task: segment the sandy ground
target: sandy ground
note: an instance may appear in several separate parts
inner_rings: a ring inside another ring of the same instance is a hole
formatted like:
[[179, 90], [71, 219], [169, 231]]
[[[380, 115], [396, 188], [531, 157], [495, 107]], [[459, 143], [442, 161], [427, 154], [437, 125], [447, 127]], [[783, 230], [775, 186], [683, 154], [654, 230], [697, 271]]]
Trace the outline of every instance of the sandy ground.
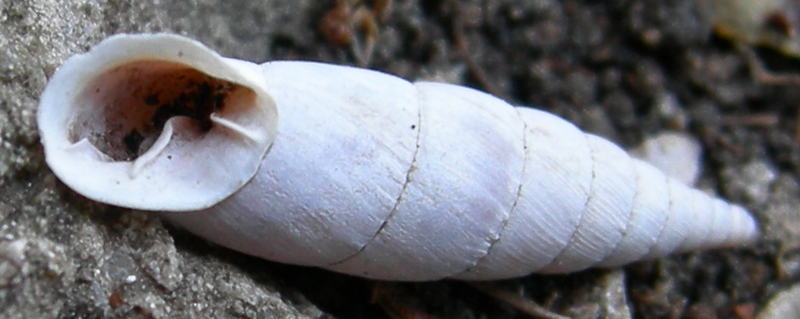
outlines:
[[[747, 36], [726, 38], [712, 32], [721, 16], [696, 0], [646, 1], [575, 1], [527, 0], [485, 1], [394, 1], [389, 11], [364, 6], [376, 19], [377, 33], [354, 30], [361, 47], [318, 31], [335, 1], [165, 0], [133, 5], [119, 0], [0, 0], [0, 318], [386, 318], [394, 312], [437, 318], [522, 318], [520, 312], [465, 283], [450, 281], [426, 283], [378, 283], [319, 270], [271, 263], [206, 243], [191, 234], [165, 224], [155, 215], [102, 205], [79, 196], [60, 183], [45, 165], [35, 122], [38, 98], [51, 74], [70, 55], [84, 51], [110, 34], [164, 31], [191, 36], [228, 56], [259, 62], [280, 59], [303, 59], [364, 66], [411, 79], [436, 79], [483, 89], [518, 104], [536, 106], [567, 118], [582, 128], [630, 148], [664, 129], [682, 131], [699, 138], [705, 151], [700, 187], [748, 207], [760, 220], [764, 235], [755, 247], [688, 254], [632, 265], [620, 270], [592, 270], [572, 275], [528, 277], [489, 284], [494, 289], [523, 292], [523, 296], [561, 314], [583, 318], [749, 318], [762, 309], [770, 298], [796, 281], [800, 272], [800, 197], [800, 150], [797, 137], [798, 81], [773, 81], [755, 73], [748, 52], [773, 73], [791, 74], [800, 71], [798, 60], [771, 47], [750, 47]], [[363, 50], [368, 37], [376, 41], [369, 59]]]

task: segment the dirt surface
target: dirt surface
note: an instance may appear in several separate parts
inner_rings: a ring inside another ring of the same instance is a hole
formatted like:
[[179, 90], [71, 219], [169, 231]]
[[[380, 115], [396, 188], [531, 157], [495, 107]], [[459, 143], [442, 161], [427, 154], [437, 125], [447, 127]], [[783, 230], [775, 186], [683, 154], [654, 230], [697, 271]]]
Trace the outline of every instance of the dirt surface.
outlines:
[[[155, 215], [112, 207], [86, 200], [61, 184], [45, 165], [34, 119], [39, 95], [54, 70], [70, 55], [84, 51], [102, 39], [114, 33], [166, 31], [188, 35], [228, 56], [254, 61], [300, 59], [364, 66], [411, 79], [436, 79], [483, 89], [517, 104], [535, 106], [563, 116], [584, 129], [631, 148], [652, 134], [670, 129], [689, 133], [702, 141], [705, 157], [699, 186], [749, 208], [760, 221], [764, 236], [754, 247], [688, 254], [631, 265], [621, 270], [592, 270], [570, 275], [529, 277], [488, 284], [490, 288], [523, 292], [523, 296], [561, 314], [582, 318], [752, 318], [775, 294], [797, 282], [800, 275], [800, 149], [797, 136], [800, 81], [767, 81], [753, 71], [752, 56], [774, 73], [795, 74], [800, 71], [798, 60], [769, 47], [754, 47], [739, 38], [720, 37], [712, 31], [719, 18], [701, 0], [631, 1], [510, 0], [502, 1], [393, 1], [391, 7], [329, 1], [166, 0], [133, 5], [126, 1], [80, 0], [66, 1], [0, 0], [0, 318], [383, 318], [404, 313], [409, 318], [524, 318], [520, 312], [466, 283], [451, 281], [424, 283], [379, 283], [314, 269], [272, 263], [218, 247], [164, 223]], [[368, 26], [354, 14], [359, 8], [376, 18]], [[320, 26], [343, 28], [343, 33], [320, 32]], [[374, 39], [374, 49], [368, 54], [369, 39]]]

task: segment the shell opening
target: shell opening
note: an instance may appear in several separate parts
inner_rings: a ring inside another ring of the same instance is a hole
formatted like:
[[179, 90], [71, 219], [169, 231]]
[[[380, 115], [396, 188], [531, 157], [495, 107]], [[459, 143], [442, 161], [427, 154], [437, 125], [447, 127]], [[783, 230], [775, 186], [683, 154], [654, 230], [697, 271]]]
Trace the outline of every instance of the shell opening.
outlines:
[[94, 200], [119, 206], [145, 210], [166, 211], [196, 211], [214, 205], [237, 191], [255, 175], [277, 134], [278, 117], [277, 108], [259, 66], [249, 62], [223, 58], [200, 43], [183, 37], [167, 34], [122, 35], [104, 40], [87, 53], [71, 57], [55, 72], [42, 95], [37, 116], [46, 161], [56, 176], [75, 191]]
[[[108, 71], [89, 84], [77, 99], [86, 103], [71, 124], [69, 140], [74, 144], [85, 138], [100, 151], [114, 161], [133, 161], [149, 151], [159, 152], [158, 148], [150, 149], [161, 135], [168, 120], [174, 117], [183, 116], [190, 118], [193, 125], [179, 135], [184, 139], [189, 140], [203, 137], [218, 121], [212, 120], [212, 114], [237, 111], [231, 110], [228, 101], [231, 97], [252, 99], [255, 93], [247, 88], [228, 81], [217, 79], [186, 66], [174, 62], [154, 61], [136, 61], [118, 67]], [[171, 137], [165, 136], [167, 143]]]

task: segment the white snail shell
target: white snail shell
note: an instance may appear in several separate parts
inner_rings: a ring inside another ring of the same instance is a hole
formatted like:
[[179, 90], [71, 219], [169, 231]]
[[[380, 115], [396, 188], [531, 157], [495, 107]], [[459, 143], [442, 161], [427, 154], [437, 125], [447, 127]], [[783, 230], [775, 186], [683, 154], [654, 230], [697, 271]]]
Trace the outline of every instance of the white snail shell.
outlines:
[[270, 62], [260, 65], [224, 58], [195, 41], [173, 35], [118, 35], [105, 40], [87, 53], [70, 58], [53, 76], [41, 99], [38, 120], [48, 165], [65, 184], [86, 197], [105, 203], [143, 210], [162, 211], [168, 219], [205, 238], [240, 251], [276, 261], [320, 267], [349, 274], [387, 280], [434, 280], [447, 277], [474, 280], [509, 278], [536, 272], [571, 272], [592, 266], [613, 267], [644, 258], [657, 258], [670, 252], [745, 244], [759, 235], [755, 221], [744, 209], [685, 186], [600, 137], [585, 133], [558, 117], [532, 108], [516, 108], [490, 95], [464, 87], [436, 83], [412, 82], [374, 71], [306, 62]]

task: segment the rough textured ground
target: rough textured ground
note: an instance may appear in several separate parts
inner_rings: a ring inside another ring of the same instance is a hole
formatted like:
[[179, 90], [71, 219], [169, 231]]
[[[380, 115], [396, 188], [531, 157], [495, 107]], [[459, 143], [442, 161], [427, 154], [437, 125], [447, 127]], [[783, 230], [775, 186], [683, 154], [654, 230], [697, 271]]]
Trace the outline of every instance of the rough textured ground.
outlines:
[[[534, 105], [566, 117], [585, 129], [631, 148], [649, 135], [668, 129], [688, 132], [701, 140], [705, 151], [704, 172], [699, 186], [745, 206], [758, 216], [765, 234], [756, 247], [691, 254], [635, 264], [618, 271], [594, 270], [566, 276], [534, 276], [491, 284], [494, 288], [516, 291], [558, 313], [583, 318], [682, 318], [750, 318], [781, 290], [796, 282], [800, 274], [800, 183], [800, 146], [795, 138], [800, 90], [794, 82], [776, 83], [754, 76], [737, 39], [720, 38], [711, 31], [716, 16], [698, 4], [704, 0], [637, 1], [517, 0], [493, 1], [397, 1], [379, 22], [374, 53], [366, 66], [410, 79], [435, 78], [488, 90], [517, 104]], [[190, 35], [229, 56], [255, 61], [274, 59], [308, 59], [344, 64], [362, 64], [352, 47], [317, 31], [324, 15], [336, 5], [334, 1], [165, 0], [133, 5], [120, 0], [0, 0], [0, 318], [385, 318], [396, 312], [443, 318], [520, 318], [519, 312], [464, 283], [447, 281], [415, 284], [376, 283], [314, 269], [275, 264], [216, 247], [161, 222], [156, 216], [90, 202], [61, 185], [44, 164], [35, 121], [38, 97], [49, 77], [63, 60], [114, 33], [166, 31]], [[799, 61], [766, 47], [754, 52], [775, 72], [798, 73]]]

